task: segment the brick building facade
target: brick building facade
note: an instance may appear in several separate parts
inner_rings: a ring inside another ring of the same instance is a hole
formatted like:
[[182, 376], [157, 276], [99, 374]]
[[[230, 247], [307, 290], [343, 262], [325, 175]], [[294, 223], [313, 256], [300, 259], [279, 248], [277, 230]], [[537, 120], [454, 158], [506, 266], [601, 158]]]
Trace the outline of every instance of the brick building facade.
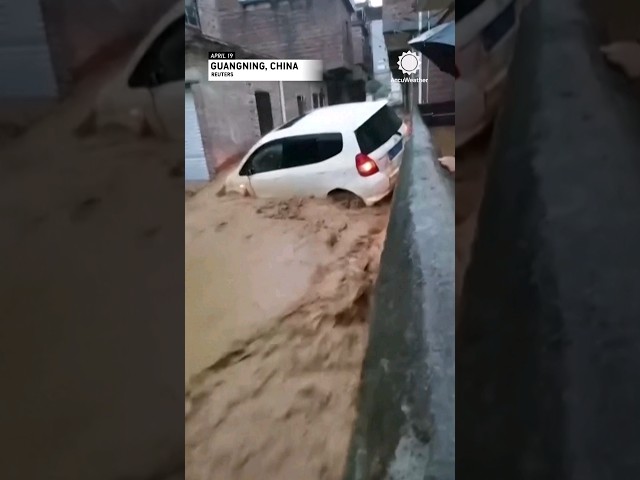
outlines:
[[[300, 110], [307, 111], [327, 104], [327, 85], [322, 82], [211, 82], [207, 80], [207, 51], [234, 51], [239, 59], [246, 58], [274, 58], [235, 45], [208, 38], [195, 29], [188, 26], [185, 30], [185, 80], [193, 96], [208, 169], [211, 175], [225, 166], [241, 158], [246, 152], [264, 133], [265, 124], [277, 127], [300, 114]], [[259, 109], [258, 98], [263, 100]]]
[[[365, 83], [371, 77], [372, 67], [368, 25], [362, 9], [356, 9], [352, 0], [185, 0], [186, 23], [185, 30], [185, 77], [188, 87], [187, 94], [193, 101], [208, 171], [212, 174], [241, 157], [269, 129], [276, 127], [306, 111], [330, 104], [365, 100]], [[239, 58], [272, 58], [317, 59], [324, 61], [324, 82], [208, 82], [206, 65], [207, 51], [235, 51]]]
[[323, 60], [330, 104], [364, 99], [364, 88], [368, 73], [358, 65], [362, 32], [354, 32], [353, 16], [355, 11], [353, 0], [197, 0], [197, 8], [200, 19], [200, 28], [204, 35], [247, 48], [259, 54], [277, 58], [315, 59]]
[[[383, 4], [383, 20], [385, 40], [389, 54], [389, 61], [394, 77], [401, 78], [403, 74], [397, 70], [396, 65], [398, 57], [402, 52], [410, 49], [407, 42], [418, 34], [434, 24], [451, 2], [451, 0], [386, 0]], [[435, 65], [423, 57], [421, 77], [428, 79], [428, 83], [412, 84], [414, 100], [424, 104], [434, 104], [454, 101], [455, 95], [455, 82], [451, 75], [443, 72]]]
[[[453, 101], [455, 97], [455, 79], [449, 74], [441, 71], [434, 63], [428, 61], [423, 63], [423, 68], [424, 76], [429, 79], [426, 90], [423, 94], [423, 103], [429, 104], [447, 102]], [[439, 19], [443, 11], [431, 11], [423, 12], [423, 21], [426, 14], [428, 24], [433, 25], [434, 19]], [[450, 21], [455, 20], [452, 18], [447, 18], [443, 20]]]
[[371, 19], [369, 16], [370, 9], [362, 7], [358, 7], [352, 15], [352, 33], [354, 53], [354, 61], [356, 68], [362, 69], [362, 76], [369, 78], [373, 75], [374, 70], [373, 63], [373, 58], [371, 44]]

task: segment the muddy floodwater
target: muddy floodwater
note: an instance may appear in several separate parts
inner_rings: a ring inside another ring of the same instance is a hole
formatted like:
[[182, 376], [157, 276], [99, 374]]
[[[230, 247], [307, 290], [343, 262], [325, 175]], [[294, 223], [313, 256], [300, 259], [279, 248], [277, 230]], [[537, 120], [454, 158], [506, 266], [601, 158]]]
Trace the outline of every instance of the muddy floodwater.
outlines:
[[185, 287], [186, 303], [185, 322], [186, 423], [186, 468], [188, 480], [222, 479], [249, 480], [260, 478], [336, 480], [341, 477], [355, 416], [356, 399], [367, 336], [367, 312], [386, 229], [389, 204], [367, 209], [348, 210], [324, 200], [298, 199], [283, 201], [217, 196], [214, 184], [185, 199]]

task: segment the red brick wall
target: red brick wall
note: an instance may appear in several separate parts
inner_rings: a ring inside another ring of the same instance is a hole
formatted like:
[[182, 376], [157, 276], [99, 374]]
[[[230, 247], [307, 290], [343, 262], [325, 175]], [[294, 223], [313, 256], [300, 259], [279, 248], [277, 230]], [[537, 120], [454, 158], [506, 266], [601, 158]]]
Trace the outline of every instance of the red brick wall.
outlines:
[[450, 75], [441, 71], [437, 66], [430, 62], [427, 69], [425, 61], [424, 67], [425, 71], [425, 75], [428, 79], [428, 92], [423, 92], [422, 103], [436, 103], [449, 101], [453, 101], [455, 97], [454, 78]]
[[260, 53], [280, 58], [323, 59], [327, 70], [340, 67], [351, 68], [351, 59], [353, 55], [353, 45], [347, 46], [347, 31], [352, 31], [347, 26], [351, 15], [342, 0], [281, 1], [273, 6], [270, 2], [244, 7], [236, 0], [210, 0], [198, 2], [202, 32], [206, 35], [243, 46]]
[[383, 4], [383, 20], [389, 21], [390, 20], [411, 20], [416, 18], [416, 10], [413, 0], [385, 0]]

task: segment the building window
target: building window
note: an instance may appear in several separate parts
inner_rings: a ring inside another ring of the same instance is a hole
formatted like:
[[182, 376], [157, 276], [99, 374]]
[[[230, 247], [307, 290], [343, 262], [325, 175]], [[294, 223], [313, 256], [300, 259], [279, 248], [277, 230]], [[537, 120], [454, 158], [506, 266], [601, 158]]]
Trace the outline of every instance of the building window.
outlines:
[[273, 0], [238, 0], [239, 4], [243, 6], [253, 5], [263, 3], [273, 3]]
[[272, 130], [274, 125], [273, 122], [270, 94], [268, 92], [260, 91], [256, 91], [255, 94], [256, 104], [259, 126], [261, 135], [264, 135]]
[[185, 15], [186, 17], [185, 22], [186, 24], [200, 29], [200, 24], [198, 10], [197, 0], [185, 0]]
[[319, 96], [317, 93], [313, 93], [312, 96], [313, 107], [314, 109], [319, 107]]
[[297, 102], [298, 112], [299, 115], [303, 115], [304, 114], [306, 109], [305, 100], [303, 96], [297, 96], [296, 98]]

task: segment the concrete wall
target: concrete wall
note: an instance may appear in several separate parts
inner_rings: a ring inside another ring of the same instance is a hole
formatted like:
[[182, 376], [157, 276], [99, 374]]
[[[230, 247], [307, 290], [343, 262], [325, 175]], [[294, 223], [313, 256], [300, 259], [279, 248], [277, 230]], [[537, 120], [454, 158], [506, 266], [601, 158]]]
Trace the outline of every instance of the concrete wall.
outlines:
[[[253, 144], [261, 138], [255, 95], [256, 91], [265, 91], [269, 93], [274, 127], [280, 126], [284, 121], [282, 114], [280, 95], [279, 82], [203, 82], [192, 87], [202, 133], [204, 146], [210, 171], [215, 171], [244, 155]], [[298, 116], [297, 95], [304, 96], [308, 112], [312, 108], [312, 94], [327, 89], [322, 83], [292, 82], [283, 82], [286, 120], [290, 120]]]
[[259, 53], [281, 58], [322, 59], [327, 70], [338, 68], [352, 69], [353, 45], [348, 41], [351, 31], [351, 13], [347, 8], [343, 0], [324, 0], [265, 2], [250, 6], [244, 7], [236, 0], [211, 0], [198, 3], [202, 30], [206, 35], [250, 48]]
[[344, 480], [378, 480], [387, 478], [417, 480], [453, 480], [455, 476], [455, 335], [454, 304], [455, 234], [454, 215], [455, 194], [452, 180], [437, 163], [429, 134], [418, 116], [413, 115], [414, 135], [408, 145], [393, 199], [392, 209], [375, 292], [367, 352], [364, 362], [358, 414]]
[[352, 33], [354, 53], [354, 63], [361, 65], [364, 71], [371, 75], [373, 72], [373, 64], [371, 44], [371, 22], [365, 18], [363, 22], [358, 20], [356, 25], [352, 26]]
[[640, 100], [626, 78], [606, 64], [599, 50], [600, 41], [581, 0], [533, 0], [523, 14], [502, 115], [498, 121], [493, 156], [478, 222], [476, 239], [462, 295], [460, 325], [457, 332], [457, 407], [456, 458], [459, 478], [534, 479], [579, 479], [583, 480], [640, 478], [637, 454], [640, 447], [640, 418], [635, 414], [640, 396], [640, 308], [635, 287], [640, 281], [640, 179], [638, 165], [640, 146]]
[[374, 76], [378, 81], [386, 80], [385, 84], [390, 83], [390, 74], [389, 61], [385, 42], [383, 32], [383, 25], [381, 20], [375, 20], [371, 22], [371, 29], [370, 46], [372, 53], [372, 57]]
[[[286, 118], [287, 120], [291, 120], [299, 115], [296, 97], [301, 96], [305, 99], [306, 111], [310, 111], [313, 107], [312, 98], [313, 93], [319, 94], [323, 90], [325, 94], [325, 103], [327, 100], [327, 88], [322, 82], [283, 82], [283, 89], [285, 98]], [[277, 98], [279, 102], [280, 97], [278, 94]], [[260, 85], [263, 81], [255, 84]], [[278, 109], [280, 109], [279, 103], [278, 104]]]
[[392, 78], [388, 55], [383, 32], [383, 24], [382, 20], [372, 20], [370, 29], [371, 33], [370, 40], [370, 46], [372, 54], [372, 61], [374, 74], [374, 78], [382, 84], [390, 88], [390, 100], [394, 103], [401, 104], [403, 100], [402, 97], [402, 85], [398, 83], [391, 83]]
[[382, 8], [381, 6], [377, 7], [371, 7], [367, 4], [366, 3], [364, 7], [365, 11], [365, 14], [370, 21], [377, 20], [382, 20]]
[[365, 37], [363, 33], [362, 27], [358, 26], [351, 26], [351, 36], [353, 44], [353, 62], [356, 64], [365, 65]]
[[[222, 83], [204, 82], [192, 86], [195, 104], [208, 166], [211, 173], [218, 170], [226, 163], [241, 156], [260, 136], [257, 120], [257, 115], [249, 109], [250, 90], [248, 84], [243, 82], [228, 82]], [[242, 110], [242, 114], [234, 113]]]

